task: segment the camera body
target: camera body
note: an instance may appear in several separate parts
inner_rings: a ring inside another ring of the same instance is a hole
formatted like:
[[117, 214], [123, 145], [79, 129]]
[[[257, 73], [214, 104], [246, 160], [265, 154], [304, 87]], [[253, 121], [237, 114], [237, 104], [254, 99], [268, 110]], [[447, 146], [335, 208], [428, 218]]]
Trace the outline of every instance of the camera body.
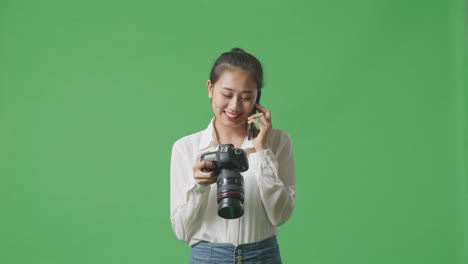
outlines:
[[235, 148], [233, 144], [221, 144], [216, 152], [207, 152], [201, 155], [201, 160], [207, 160], [213, 162], [215, 166], [215, 169], [201, 168], [203, 172], [215, 171], [217, 178], [217, 192], [218, 214], [221, 217], [227, 219], [233, 219], [241, 217], [244, 212], [243, 205], [244, 201], [243, 176], [239, 173], [246, 171], [249, 167], [246, 153], [243, 149]]

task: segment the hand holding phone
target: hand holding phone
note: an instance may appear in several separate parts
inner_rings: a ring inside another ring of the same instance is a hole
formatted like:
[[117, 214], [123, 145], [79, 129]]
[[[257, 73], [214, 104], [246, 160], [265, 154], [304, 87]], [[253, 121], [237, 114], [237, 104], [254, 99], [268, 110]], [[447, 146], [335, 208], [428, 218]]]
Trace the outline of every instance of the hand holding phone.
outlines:
[[[252, 140], [255, 127], [255, 125], [254, 123], [250, 123], [248, 129], [248, 140]], [[261, 91], [262, 90], [258, 89], [256, 101], [256, 104], [259, 104], [260, 102], [261, 95]], [[257, 107], [256, 109], [255, 105], [251, 115], [255, 114], [257, 111]]]
[[[253, 124], [254, 128], [249, 127], [249, 129], [252, 129], [251, 139], [254, 146], [255, 152], [263, 151], [268, 148], [269, 135], [272, 128], [272, 124], [271, 111], [267, 108], [260, 104], [256, 104], [256, 107], [259, 112], [251, 115], [248, 119], [248, 125]], [[253, 134], [254, 136], [253, 130], [257, 125], [258, 127], [257, 133], [255, 133], [255, 139], [253, 139]]]

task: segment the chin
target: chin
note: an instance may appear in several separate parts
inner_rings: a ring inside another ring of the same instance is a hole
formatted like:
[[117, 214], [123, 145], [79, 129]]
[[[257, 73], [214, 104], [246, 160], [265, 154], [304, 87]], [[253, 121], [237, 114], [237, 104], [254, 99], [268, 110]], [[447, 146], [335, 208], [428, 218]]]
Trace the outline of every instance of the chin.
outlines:
[[217, 119], [220, 120], [222, 125], [228, 127], [237, 128], [235, 127], [243, 126], [247, 121], [243, 119], [239, 118], [239, 120], [232, 121], [227, 119], [226, 117], [222, 117], [222, 118]]
[[244, 122], [238, 121], [239, 122], [234, 122], [227, 120], [223, 120], [222, 124], [228, 127], [238, 127], [244, 124], [242, 123]]

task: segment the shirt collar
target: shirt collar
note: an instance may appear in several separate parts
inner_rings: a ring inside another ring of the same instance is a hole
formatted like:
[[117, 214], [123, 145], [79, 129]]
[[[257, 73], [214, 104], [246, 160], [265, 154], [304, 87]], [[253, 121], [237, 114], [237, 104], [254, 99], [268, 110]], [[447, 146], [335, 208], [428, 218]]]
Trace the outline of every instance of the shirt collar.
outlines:
[[202, 150], [210, 147], [219, 145], [217, 140], [215, 131], [214, 126], [214, 117], [213, 117], [210, 122], [208, 126], [202, 133], [202, 135], [199, 146], [199, 150]]
[[[215, 130], [214, 125], [214, 120], [215, 118], [213, 117], [210, 122], [208, 126], [204, 131], [203, 129], [202, 135], [199, 146], [199, 150], [204, 150], [213, 147], [217, 147], [219, 144], [217, 139]], [[242, 148], [251, 148], [254, 146], [252, 140], [247, 140], [247, 137], [244, 141]]]

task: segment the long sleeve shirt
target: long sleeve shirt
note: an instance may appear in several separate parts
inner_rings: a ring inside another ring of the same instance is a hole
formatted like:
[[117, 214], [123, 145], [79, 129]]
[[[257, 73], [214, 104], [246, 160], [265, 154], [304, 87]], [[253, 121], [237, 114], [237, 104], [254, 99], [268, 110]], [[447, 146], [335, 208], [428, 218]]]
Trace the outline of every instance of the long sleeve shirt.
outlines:
[[[216, 184], [205, 186], [197, 184], [193, 176], [193, 166], [200, 154], [217, 150], [219, 144], [217, 140], [212, 119], [207, 129], [184, 137], [175, 142], [172, 149], [170, 173], [170, 216], [173, 229], [179, 239], [193, 245], [201, 241], [205, 241], [217, 243], [230, 243], [235, 245], [260, 241], [264, 239], [278, 234], [278, 227], [289, 219], [292, 214], [296, 195], [296, 185], [292, 143], [288, 134], [282, 130], [272, 129], [269, 134], [267, 149], [259, 152], [255, 152], [248, 155], [249, 169], [241, 174], [244, 179], [244, 215], [236, 219], [225, 219], [218, 216], [217, 191]], [[246, 138], [242, 144], [243, 149], [253, 148], [253, 142]]]

